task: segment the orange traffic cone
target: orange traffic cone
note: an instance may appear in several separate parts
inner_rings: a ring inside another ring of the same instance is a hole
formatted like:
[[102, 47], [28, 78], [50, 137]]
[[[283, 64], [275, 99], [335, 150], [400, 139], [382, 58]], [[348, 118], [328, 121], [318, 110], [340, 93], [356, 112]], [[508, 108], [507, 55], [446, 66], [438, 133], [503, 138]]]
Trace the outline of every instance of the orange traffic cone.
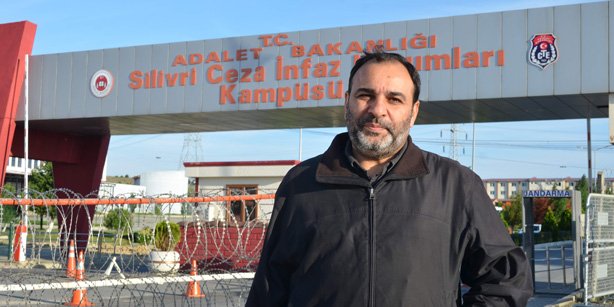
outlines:
[[16, 226], [16, 230], [13, 245], [13, 261], [18, 262], [22, 262], [26, 260], [26, 247], [27, 231], [27, 227], [21, 223]]
[[65, 306], [94, 306], [95, 304], [89, 301], [87, 297], [87, 289], [83, 288], [84, 289], [77, 289], [73, 290], [73, 294], [71, 302], [64, 303]]
[[75, 250], [74, 241], [70, 239], [68, 255], [66, 276], [68, 277], [75, 278], [76, 274]]
[[[201, 292], [201, 289], [198, 282], [196, 281], [190, 281], [187, 288], [186, 295], [189, 298], [201, 298], [205, 297], [205, 294]], [[191, 263], [191, 270], [190, 275], [192, 276], [196, 276], [197, 274], [197, 265], [196, 260], [192, 260]]]
[[84, 280], [85, 276], [84, 269], [85, 271], [84, 264], [84, 260], [83, 251], [79, 251], [79, 255], [77, 261], [75, 276], [75, 279], [79, 281], [80, 281]]
[[[94, 306], [94, 303], [90, 302], [87, 297], [87, 289], [83, 288], [78, 288], [73, 290], [73, 294], [71, 302], [64, 303], [65, 306]], [[84, 280], [85, 275], [84, 271], [85, 269], [84, 264], [84, 260], [83, 251], [79, 251], [79, 255], [77, 261], [75, 273], [74, 277], [78, 281]]]

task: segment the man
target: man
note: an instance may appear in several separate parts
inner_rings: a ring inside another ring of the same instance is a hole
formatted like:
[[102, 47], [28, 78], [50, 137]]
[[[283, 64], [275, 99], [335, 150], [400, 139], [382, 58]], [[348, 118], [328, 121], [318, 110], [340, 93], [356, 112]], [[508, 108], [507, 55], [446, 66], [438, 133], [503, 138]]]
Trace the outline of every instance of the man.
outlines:
[[[375, 51], [360, 58], [351, 71], [345, 99], [345, 115], [348, 132], [337, 136], [324, 154], [301, 163], [288, 172], [278, 190], [265, 244], [246, 306], [450, 306], [462, 304], [466, 306], [525, 306], [533, 291], [528, 262], [522, 250], [514, 245], [498, 216], [478, 176], [456, 162], [421, 150], [413, 144], [409, 132], [418, 114], [420, 82], [416, 69], [400, 55]], [[461, 300], [459, 286], [461, 282], [470, 287]]]

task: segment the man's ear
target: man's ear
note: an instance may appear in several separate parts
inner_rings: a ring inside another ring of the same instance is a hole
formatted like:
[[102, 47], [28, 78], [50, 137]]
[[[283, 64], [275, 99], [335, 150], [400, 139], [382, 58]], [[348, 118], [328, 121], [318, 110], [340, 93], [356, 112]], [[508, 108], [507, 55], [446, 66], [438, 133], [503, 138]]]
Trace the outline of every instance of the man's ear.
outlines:
[[415, 121], [417, 118], [419, 112], [420, 102], [418, 99], [417, 101], [413, 103], [412, 108], [411, 119], [410, 128], [414, 126]]

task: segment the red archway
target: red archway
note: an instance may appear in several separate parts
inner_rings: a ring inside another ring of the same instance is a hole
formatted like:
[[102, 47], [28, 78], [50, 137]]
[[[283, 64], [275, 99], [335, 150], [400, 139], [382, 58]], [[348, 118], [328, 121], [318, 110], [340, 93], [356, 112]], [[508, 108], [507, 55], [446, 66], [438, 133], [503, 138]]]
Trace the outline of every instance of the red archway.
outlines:
[[[29, 158], [53, 162], [54, 179], [56, 188], [65, 188], [84, 196], [97, 197], [92, 192], [97, 191], [101, 181], [104, 164], [110, 138], [110, 134], [92, 135], [56, 133], [32, 129], [29, 132]], [[25, 74], [24, 64], [26, 55], [31, 53], [37, 25], [25, 21], [0, 25], [0, 56], [0, 112], [2, 116], [0, 120], [0, 185], [3, 186], [9, 156], [24, 157], [23, 139], [24, 131], [23, 125], [16, 124], [16, 116]], [[63, 235], [70, 235], [77, 234], [77, 247], [83, 250], [87, 245], [87, 238], [94, 213], [95, 206], [88, 206], [80, 208], [61, 207], [62, 213], [58, 215], [59, 224], [67, 226], [63, 231]], [[58, 195], [59, 198], [67, 195]]]

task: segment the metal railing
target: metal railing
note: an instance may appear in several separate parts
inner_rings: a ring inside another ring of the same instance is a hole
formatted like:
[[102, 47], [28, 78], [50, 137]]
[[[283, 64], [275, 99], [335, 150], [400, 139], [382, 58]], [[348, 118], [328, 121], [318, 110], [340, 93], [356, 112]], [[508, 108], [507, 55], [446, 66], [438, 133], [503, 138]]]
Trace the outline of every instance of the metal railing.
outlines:
[[541, 293], [564, 293], [566, 294], [575, 289], [576, 280], [575, 279], [573, 241], [561, 241], [536, 245], [535, 250], [535, 264], [536, 292]]

